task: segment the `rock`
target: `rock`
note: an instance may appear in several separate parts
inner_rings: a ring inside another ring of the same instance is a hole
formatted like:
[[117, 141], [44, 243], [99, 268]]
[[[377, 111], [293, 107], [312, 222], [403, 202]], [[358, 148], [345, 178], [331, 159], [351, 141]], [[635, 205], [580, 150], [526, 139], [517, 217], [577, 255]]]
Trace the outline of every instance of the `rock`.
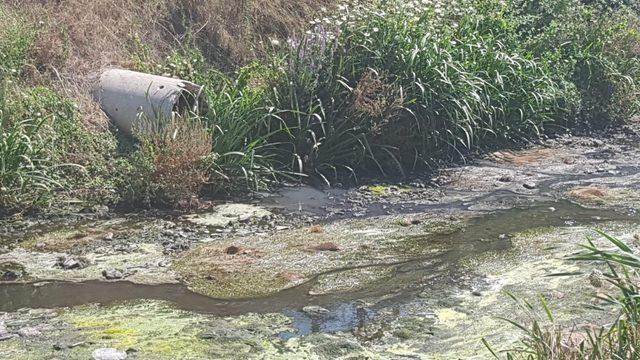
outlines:
[[311, 227], [310, 226], [309, 231], [311, 233], [321, 233], [323, 232], [323, 228], [319, 225], [315, 225]]
[[335, 252], [340, 250], [340, 249], [337, 244], [336, 244], [332, 242], [327, 242], [312, 247], [311, 249], [318, 251], [328, 251]]
[[0, 263], [0, 281], [15, 281], [25, 276], [26, 272], [24, 266], [19, 263], [11, 261]]
[[318, 306], [314, 305], [311, 305], [303, 307], [302, 311], [307, 314], [310, 315], [321, 315], [326, 314], [330, 312], [328, 309]]
[[108, 280], [116, 280], [121, 279], [125, 276], [124, 275], [122, 271], [118, 269], [106, 269], [102, 271], [102, 273], [103, 277]]
[[233, 246], [234, 245], [230, 246], [225, 249], [225, 253], [229, 255], [234, 255], [238, 254], [243, 249], [239, 248], [241, 247]]
[[168, 241], [163, 243], [164, 247], [164, 253], [166, 254], [174, 252], [180, 252], [185, 251], [190, 249], [191, 245], [187, 240], [178, 240], [180, 241], [171, 242], [173, 241]]
[[596, 288], [600, 288], [603, 286], [604, 282], [604, 276], [602, 272], [596, 269], [590, 273], [590, 274], [588, 278], [591, 285]]
[[404, 219], [400, 221], [400, 225], [405, 226], [418, 225], [422, 222], [420, 220], [416, 219]]
[[73, 258], [59, 257], [56, 265], [60, 267], [65, 270], [82, 269], [86, 267], [90, 264], [89, 260], [83, 257]]
[[108, 241], [112, 241], [114, 238], [114, 234], [113, 232], [109, 232], [107, 233], [103, 236], [103, 240]]
[[498, 181], [503, 182], [509, 182], [513, 181], [513, 178], [511, 176], [507, 175], [505, 175], [501, 176], [498, 180]]
[[92, 354], [92, 358], [95, 360], [122, 360], [127, 359], [127, 353], [123, 351], [117, 349], [111, 348], [102, 348], [95, 350]]
[[36, 337], [42, 335], [41, 331], [36, 328], [32, 327], [25, 327], [18, 330], [17, 333], [19, 336], [28, 338], [31, 337]]
[[635, 233], [634, 238], [636, 241], [640, 241], [640, 234], [636, 234]]
[[523, 187], [530, 190], [535, 189], [537, 188], [537, 184], [536, 184], [532, 182], [527, 182], [523, 184]]

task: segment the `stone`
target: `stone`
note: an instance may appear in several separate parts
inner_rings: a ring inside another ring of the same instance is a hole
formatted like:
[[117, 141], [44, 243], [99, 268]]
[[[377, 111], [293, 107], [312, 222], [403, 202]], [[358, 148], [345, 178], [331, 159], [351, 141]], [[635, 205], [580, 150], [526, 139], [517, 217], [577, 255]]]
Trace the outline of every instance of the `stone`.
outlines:
[[25, 276], [26, 272], [23, 265], [19, 263], [11, 261], [0, 263], [0, 281], [15, 281]]
[[41, 331], [34, 327], [25, 327], [18, 330], [17, 333], [19, 336], [27, 338], [32, 337], [36, 337], [42, 335]]
[[604, 284], [604, 276], [602, 272], [596, 269], [594, 269], [590, 274], [588, 278], [591, 285], [596, 288], [601, 288]]
[[103, 277], [108, 280], [116, 280], [121, 279], [125, 276], [124, 275], [122, 271], [118, 269], [106, 269], [102, 271], [102, 273]]
[[238, 254], [242, 250], [240, 247], [231, 245], [233, 246], [230, 246], [225, 249], [225, 253], [229, 255], [234, 255]]
[[112, 241], [114, 238], [114, 234], [113, 232], [109, 232], [107, 233], [103, 236], [103, 240], [108, 241]]
[[127, 359], [127, 353], [123, 351], [113, 348], [101, 348], [95, 350], [92, 354], [92, 358], [95, 360], [123, 360]]
[[319, 315], [328, 314], [330, 311], [328, 309], [318, 306], [314, 305], [311, 305], [303, 307], [302, 311], [307, 314], [310, 315]]
[[503, 182], [510, 182], [514, 179], [510, 176], [508, 175], [505, 175], [501, 176], [498, 180], [498, 181]]
[[188, 241], [184, 240], [180, 240], [173, 242], [169, 241], [164, 243], [164, 250], [165, 254], [171, 253], [174, 252], [180, 252], [185, 251], [190, 249], [191, 245]]
[[536, 184], [532, 182], [527, 182], [523, 184], [523, 187], [530, 190], [535, 189], [537, 188], [537, 184]]
[[89, 261], [85, 258], [81, 257], [75, 258], [60, 257], [59, 259], [58, 257], [57, 265], [63, 269], [66, 270], [82, 269], [88, 266], [89, 265]]

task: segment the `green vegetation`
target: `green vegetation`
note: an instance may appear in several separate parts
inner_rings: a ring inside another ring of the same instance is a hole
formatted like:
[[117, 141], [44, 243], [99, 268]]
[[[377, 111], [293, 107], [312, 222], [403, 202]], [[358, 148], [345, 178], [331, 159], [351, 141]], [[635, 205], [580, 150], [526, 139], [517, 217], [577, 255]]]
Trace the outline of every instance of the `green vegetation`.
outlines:
[[[639, 279], [640, 259], [629, 246], [622, 241], [602, 232], [598, 233], [613, 245], [614, 249], [604, 249], [595, 245], [590, 239], [583, 252], [573, 257], [573, 260], [602, 264], [609, 270], [605, 273], [595, 270], [589, 277], [590, 284], [597, 288], [610, 288], [617, 294], [602, 292], [597, 295], [598, 305], [588, 305], [594, 309], [614, 315], [613, 323], [604, 327], [593, 326], [586, 329], [564, 327], [556, 323], [552, 312], [542, 295], [539, 299], [544, 316], [538, 316], [532, 303], [509, 294], [515, 301], [520, 303], [523, 309], [531, 315], [532, 320], [530, 324], [521, 324], [505, 319], [524, 332], [525, 337], [520, 345], [506, 352], [506, 359], [557, 360], [588, 359], [635, 359], [639, 357], [640, 335], [640, 294]], [[496, 358], [501, 357], [484, 341]]]
[[[54, 41], [50, 26], [30, 25], [29, 17], [5, 5], [0, 8], [0, 62], [4, 92], [2, 112], [3, 166], [2, 181], [4, 209], [43, 204], [42, 198], [72, 198], [90, 202], [161, 206], [191, 203], [198, 194], [267, 187], [286, 178], [308, 178], [330, 183], [366, 173], [394, 175], [426, 170], [494, 148], [524, 144], [553, 133], [606, 127], [624, 123], [639, 112], [637, 81], [640, 77], [640, 18], [635, 7], [622, 1], [541, 0], [467, 0], [383, 1], [353, 1], [323, 9], [304, 8], [319, 13], [303, 34], [269, 31], [266, 36], [243, 34], [242, 42], [260, 44], [260, 50], [236, 63], [235, 72], [228, 72], [228, 64], [235, 60], [220, 58], [221, 51], [207, 48], [195, 24], [202, 20], [205, 9], [193, 4], [191, 9], [172, 9], [171, 29], [183, 45], [172, 49], [170, 41], [158, 42], [151, 32], [160, 20], [143, 29], [135, 23], [118, 23], [119, 28], [130, 26], [126, 44], [115, 59], [132, 69], [188, 79], [205, 86], [211, 111], [201, 119], [188, 114], [184, 133], [195, 132], [196, 136], [138, 136], [134, 144], [102, 127], [93, 127], [87, 119], [93, 117], [80, 88], [70, 91], [56, 74], [54, 64], [45, 65], [48, 57], [67, 67], [83, 61], [82, 42], [72, 35], [63, 37], [60, 56], [42, 56], [43, 42]], [[182, 177], [161, 175], [184, 157], [190, 158]], [[207, 28], [214, 43], [224, 36]], [[198, 149], [187, 154], [177, 149]], [[185, 181], [196, 173], [198, 181]]]

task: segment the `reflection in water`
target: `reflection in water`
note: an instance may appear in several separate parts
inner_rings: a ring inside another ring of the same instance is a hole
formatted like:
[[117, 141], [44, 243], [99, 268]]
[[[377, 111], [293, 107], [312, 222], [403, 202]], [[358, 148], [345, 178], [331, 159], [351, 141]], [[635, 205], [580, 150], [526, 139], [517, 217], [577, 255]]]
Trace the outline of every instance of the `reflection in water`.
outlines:
[[293, 326], [297, 331], [296, 333], [288, 332], [282, 332], [279, 336], [285, 340], [292, 337], [308, 335], [317, 332], [331, 333], [345, 331], [360, 327], [367, 321], [373, 319], [375, 315], [375, 311], [352, 303], [340, 303], [327, 307], [328, 313], [313, 314], [309, 314], [302, 311], [296, 311], [286, 310], [282, 312], [293, 319]]

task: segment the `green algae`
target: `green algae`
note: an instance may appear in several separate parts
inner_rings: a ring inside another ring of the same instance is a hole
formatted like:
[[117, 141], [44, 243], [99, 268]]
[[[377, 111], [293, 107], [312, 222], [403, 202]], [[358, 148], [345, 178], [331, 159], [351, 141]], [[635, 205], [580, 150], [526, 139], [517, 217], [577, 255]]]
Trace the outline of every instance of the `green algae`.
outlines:
[[[400, 217], [393, 216], [341, 221], [325, 226], [322, 233], [313, 232], [308, 229], [296, 229], [279, 232], [268, 236], [260, 235], [230, 239], [213, 244], [202, 245], [185, 253], [173, 263], [173, 268], [192, 291], [218, 298], [239, 298], [265, 296], [299, 284], [318, 275], [341, 269], [386, 264], [412, 259], [442, 251], [451, 244], [440, 241], [430, 241], [430, 236], [455, 233], [465, 225], [463, 220], [448, 220], [439, 215], [418, 216], [419, 225], [404, 227], [397, 225]], [[322, 244], [335, 244], [337, 251], [320, 251], [315, 248]], [[246, 250], [238, 254], [228, 254], [225, 249], [231, 246], [241, 247]], [[348, 288], [348, 284], [336, 284], [336, 290], [342, 291]], [[337, 282], [346, 278], [334, 277]], [[380, 274], [372, 272], [374, 279]], [[367, 282], [364, 275], [361, 282]]]
[[[120, 305], [107, 308], [93, 305], [82, 306], [71, 309], [62, 314], [62, 319], [72, 325], [87, 341], [94, 343], [96, 347], [111, 347], [124, 350], [133, 349], [136, 353], [136, 358], [143, 359], [187, 359], [206, 358], [208, 345], [206, 341], [198, 337], [201, 332], [200, 324], [206, 319], [202, 316], [173, 309], [167, 305], [159, 302], [140, 302], [140, 303]], [[72, 356], [81, 356], [87, 349], [80, 349], [71, 352]]]
[[352, 291], [363, 290], [374, 285], [384, 279], [388, 279], [392, 277], [395, 271], [392, 267], [384, 266], [367, 267], [352, 269], [330, 273], [319, 276], [314, 286], [310, 289], [309, 294], [314, 295], [319, 295], [333, 293], [340, 293]]

